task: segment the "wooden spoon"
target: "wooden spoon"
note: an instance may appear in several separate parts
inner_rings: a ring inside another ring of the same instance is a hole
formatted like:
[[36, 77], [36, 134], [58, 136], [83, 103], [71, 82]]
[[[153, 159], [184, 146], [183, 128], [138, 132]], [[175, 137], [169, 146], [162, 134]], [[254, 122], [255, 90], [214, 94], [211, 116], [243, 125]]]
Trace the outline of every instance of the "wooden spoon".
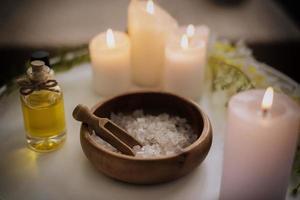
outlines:
[[98, 117], [92, 113], [91, 112], [86, 106], [82, 105], [78, 104], [80, 105], [77, 105], [73, 112], [73, 115], [74, 119], [87, 124], [93, 129], [96, 135], [97, 135], [110, 144], [118, 150], [124, 154], [133, 156], [135, 155], [132, 149], [133, 147], [137, 145], [142, 146], [139, 141], [138, 141], [124, 130], [110, 120], [106, 118], [102, 118]]

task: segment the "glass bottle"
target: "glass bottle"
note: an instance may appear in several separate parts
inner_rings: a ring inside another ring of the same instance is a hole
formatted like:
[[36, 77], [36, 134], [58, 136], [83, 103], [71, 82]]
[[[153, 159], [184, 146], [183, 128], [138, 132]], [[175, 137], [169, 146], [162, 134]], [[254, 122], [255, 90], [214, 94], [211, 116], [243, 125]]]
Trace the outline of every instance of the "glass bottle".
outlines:
[[55, 80], [51, 79], [50, 70], [44, 63], [43, 61], [37, 60], [31, 62], [31, 66], [27, 71], [27, 78], [18, 84], [21, 86], [20, 95], [25, 126], [27, 143], [30, 149], [40, 152], [47, 152], [55, 150], [61, 146], [64, 142], [66, 137], [66, 129], [64, 109], [63, 93]]

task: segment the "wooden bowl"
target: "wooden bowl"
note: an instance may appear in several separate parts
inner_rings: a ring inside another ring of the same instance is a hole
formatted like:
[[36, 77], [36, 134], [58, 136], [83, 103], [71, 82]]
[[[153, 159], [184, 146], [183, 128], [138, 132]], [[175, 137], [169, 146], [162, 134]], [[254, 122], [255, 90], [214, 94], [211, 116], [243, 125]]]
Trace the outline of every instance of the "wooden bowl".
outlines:
[[80, 137], [82, 149], [87, 157], [96, 168], [108, 176], [125, 182], [139, 184], [150, 184], [166, 182], [176, 179], [185, 175], [190, 172], [204, 160], [210, 149], [212, 141], [212, 130], [210, 122], [208, 118], [194, 102], [172, 94], [160, 92], [138, 92], [121, 95], [100, 103], [95, 106], [92, 110], [94, 114], [100, 117], [110, 117], [111, 112], [121, 112], [126, 113], [131, 112], [137, 109], [143, 109], [145, 113], [155, 114], [162, 113], [166, 113], [186, 118], [188, 122], [192, 127], [194, 131], [198, 136], [197, 140], [189, 146], [184, 149], [182, 153], [170, 156], [165, 156], [157, 158], [138, 158], [109, 151], [91, 139], [91, 131], [86, 124], [82, 124]]

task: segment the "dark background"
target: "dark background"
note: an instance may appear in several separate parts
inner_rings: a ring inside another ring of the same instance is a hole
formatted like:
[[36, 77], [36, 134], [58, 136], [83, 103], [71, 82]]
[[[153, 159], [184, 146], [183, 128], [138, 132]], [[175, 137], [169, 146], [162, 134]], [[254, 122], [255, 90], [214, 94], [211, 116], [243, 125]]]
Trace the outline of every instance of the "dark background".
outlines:
[[[300, 43], [299, 39], [291, 38], [293, 39], [286, 39], [271, 41], [262, 41], [264, 40], [256, 41], [249, 41], [247, 43], [253, 51], [254, 56], [259, 60], [273, 67], [286, 74], [299, 83], [300, 81], [300, 74], [298, 68], [298, 63], [296, 59], [300, 57]], [[14, 43], [7, 42], [6, 44], [0, 44], [0, 64], [1, 68], [0, 79], [0, 86], [2, 85], [17, 75], [24, 72], [24, 64], [28, 59], [32, 51], [41, 49], [48, 50], [53, 55], [57, 54], [62, 45], [55, 45], [51, 46], [47, 45], [38, 45], [34, 44], [33, 46]], [[291, 22], [295, 24], [299, 30], [299, 6], [296, 4], [298, 0], [274, 0], [274, 3], [279, 6], [288, 17]], [[237, 7], [238, 10], [240, 5], [252, 0], [213, 0], [213, 3], [220, 7]], [[0, 14], [2, 21], [0, 25], [5, 25], [5, 17], [17, 16], [18, 9], [13, 9], [14, 5], [13, 1], [5, 1], [1, 0], [1, 6], [7, 6], [12, 10], [9, 12]], [[18, 24], [14, 26], [14, 29], [18, 30]], [[65, 46], [71, 46], [73, 45], [67, 44]], [[27, 1], [18, 1], [22, 3]], [[20, 25], [21, 28], [24, 25]], [[50, 13], [49, 17], [51, 17]]]

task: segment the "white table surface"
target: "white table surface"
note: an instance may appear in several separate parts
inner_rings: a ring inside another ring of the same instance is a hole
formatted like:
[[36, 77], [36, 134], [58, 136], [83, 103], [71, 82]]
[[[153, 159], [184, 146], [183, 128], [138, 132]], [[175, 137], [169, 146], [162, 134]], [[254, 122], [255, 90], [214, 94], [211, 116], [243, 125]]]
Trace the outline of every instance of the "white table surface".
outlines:
[[158, 185], [144, 186], [133, 185], [120, 182], [107, 177], [96, 170], [86, 158], [81, 148], [79, 138], [79, 132], [80, 124], [74, 120], [71, 115], [73, 108], [80, 103], [90, 106], [103, 99], [94, 93], [91, 87], [91, 74], [89, 64], [85, 64], [74, 68], [67, 72], [57, 74], [57, 78], [64, 92], [66, 117], [67, 121], [68, 135], [66, 143], [62, 148], [52, 153], [40, 154], [27, 149], [25, 145], [25, 135], [20, 104], [17, 91], [15, 91], [8, 96], [0, 100], [0, 198], [5, 200], [22, 199], [39, 199], [48, 200], [69, 199], [76, 200], [87, 199], [91, 200], [95, 199], [112, 200], [133, 200], [137, 199], [150, 200], [156, 199], [185, 200], [193, 200], [198, 199], [209, 200], [218, 199], [220, 185], [222, 166], [223, 143], [225, 123], [224, 108], [214, 106], [214, 109], [218, 109], [218, 112], [213, 112], [210, 99], [207, 93], [200, 103], [201, 107], [207, 112], [211, 119], [213, 128], [213, 143], [210, 151], [204, 162], [191, 173], [184, 177], [172, 182]]

